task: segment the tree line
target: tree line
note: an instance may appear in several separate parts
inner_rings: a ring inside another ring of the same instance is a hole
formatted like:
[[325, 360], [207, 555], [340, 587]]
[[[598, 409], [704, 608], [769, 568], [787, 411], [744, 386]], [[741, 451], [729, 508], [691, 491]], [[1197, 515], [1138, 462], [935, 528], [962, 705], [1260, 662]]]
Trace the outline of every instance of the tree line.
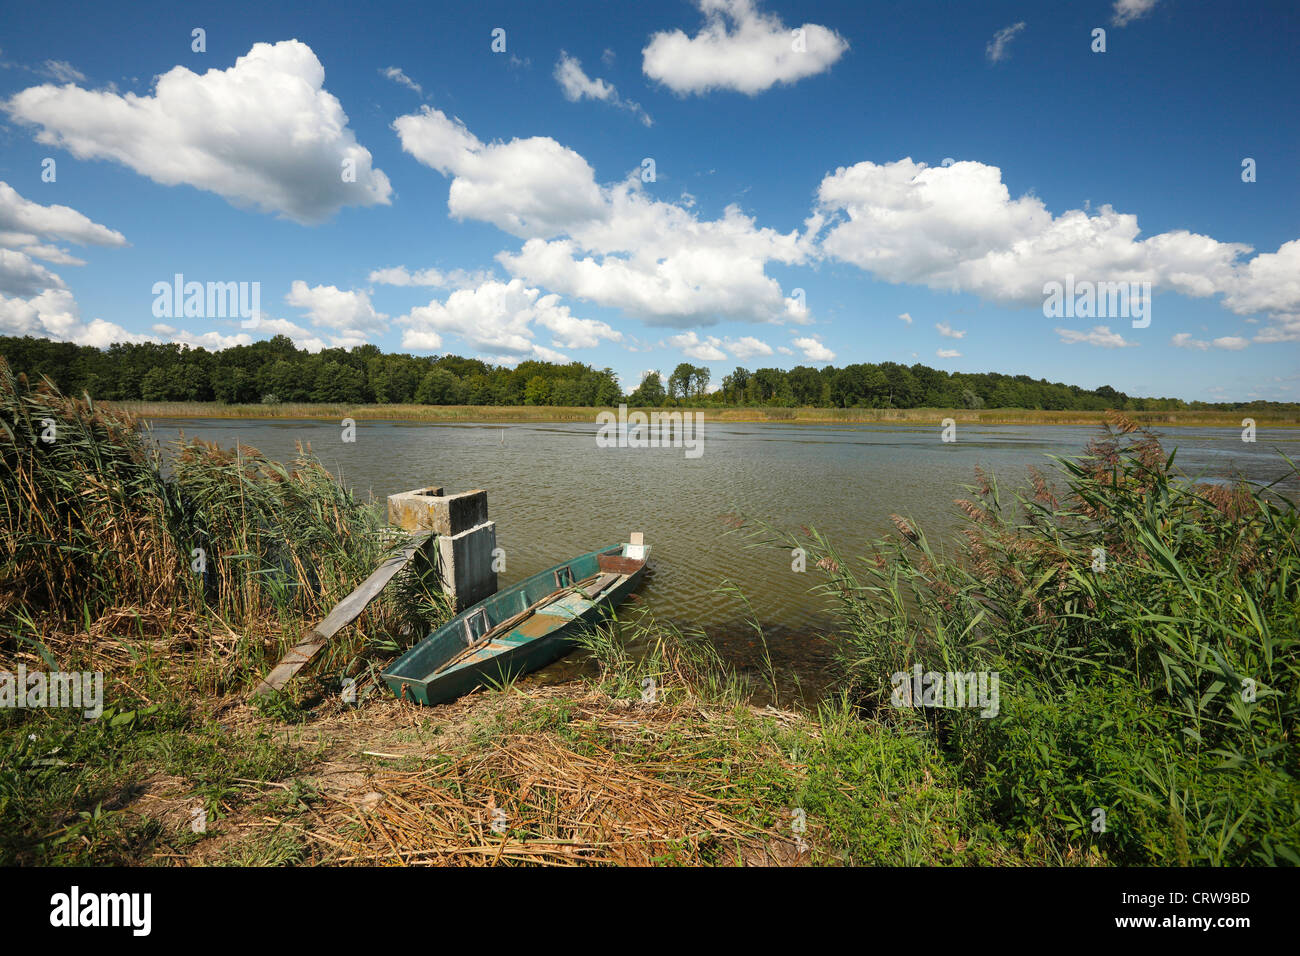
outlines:
[[522, 362], [512, 368], [463, 357], [386, 354], [372, 344], [307, 352], [283, 336], [216, 351], [176, 344], [118, 343], [104, 349], [31, 337], [0, 337], [0, 353], [14, 370], [35, 379], [46, 375], [64, 392], [103, 400], [185, 401], [241, 403], [311, 402], [349, 404], [512, 405], [609, 406], [625, 401], [632, 405], [914, 408], [1011, 408], [1090, 411], [1111, 408], [1141, 411], [1272, 406], [1278, 403], [1214, 404], [1169, 398], [1132, 397], [1105, 384], [1093, 390], [1019, 375], [955, 372], [891, 362], [815, 367], [733, 369], [712, 389], [712, 370], [683, 362], [666, 379], [652, 371], [628, 394], [611, 368], [596, 369], [583, 363]]
[[384, 353], [375, 345], [325, 349], [315, 354], [295, 347], [289, 337], [281, 336], [214, 352], [176, 344], [118, 343], [103, 349], [35, 338], [0, 337], [0, 351], [15, 372], [47, 376], [66, 393], [113, 401], [138, 400], [277, 404], [282, 402], [471, 405], [566, 405], [585, 406], [618, 404], [623, 394], [614, 371], [574, 362], [565, 365], [527, 360], [509, 368], [451, 355], [428, 357]]

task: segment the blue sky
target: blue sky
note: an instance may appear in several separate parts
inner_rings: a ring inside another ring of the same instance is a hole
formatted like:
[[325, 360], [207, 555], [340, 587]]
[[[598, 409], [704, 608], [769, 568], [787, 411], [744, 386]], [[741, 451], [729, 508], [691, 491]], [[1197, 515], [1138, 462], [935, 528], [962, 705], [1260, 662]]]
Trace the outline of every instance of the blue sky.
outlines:
[[[893, 360], [964, 371], [1000, 371], [1142, 394], [1218, 400], [1300, 400], [1300, 102], [1296, 5], [1133, 0], [1067, 3], [756, 3], [745, 0], [650, 3], [278, 5], [6, 6], [0, 52], [0, 331], [100, 344], [129, 337], [223, 345], [285, 332], [309, 348], [372, 341], [386, 350], [472, 355], [509, 364], [533, 356], [613, 367], [630, 389], [645, 371], [688, 361], [712, 368], [715, 386], [730, 368]], [[190, 282], [260, 282], [261, 318], [254, 328], [234, 316], [156, 316], [154, 286], [180, 273]], [[1151, 283], [1150, 325], [1136, 328], [1128, 315], [1045, 316], [1044, 284], [1064, 281]], [[205, 30], [205, 51], [192, 50], [194, 27]], [[1244, 159], [1254, 159], [1255, 182], [1243, 182]]]

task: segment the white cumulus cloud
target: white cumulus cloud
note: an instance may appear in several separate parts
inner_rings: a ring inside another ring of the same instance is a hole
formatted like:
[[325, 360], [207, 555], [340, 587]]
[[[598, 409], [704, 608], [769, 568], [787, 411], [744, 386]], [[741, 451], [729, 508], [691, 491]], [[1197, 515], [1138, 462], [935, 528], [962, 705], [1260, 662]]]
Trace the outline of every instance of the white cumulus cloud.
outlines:
[[323, 333], [305, 328], [287, 319], [263, 316], [258, 319], [255, 329], [260, 337], [268, 337], [283, 335], [291, 339], [295, 346], [313, 353], [317, 353], [326, 348], [347, 348], [359, 344], [365, 344], [364, 336], [359, 339], [355, 336]]
[[459, 269], [444, 271], [434, 268], [412, 271], [403, 266], [372, 270], [367, 279], [372, 283], [405, 287], [463, 288], [480, 285], [494, 277], [489, 270], [470, 271]]
[[168, 335], [169, 341], [195, 347], [201, 347], [210, 351], [217, 351], [241, 345], [250, 345], [253, 340], [251, 336], [245, 333], [227, 335], [214, 331], [196, 334], [185, 330], [172, 330]]
[[1276, 253], [1261, 253], [1255, 256], [1238, 271], [1227, 285], [1223, 304], [1239, 314], [1259, 312], [1283, 314], [1300, 312], [1300, 239], [1284, 243]]
[[60, 276], [34, 261], [24, 252], [0, 248], [0, 291], [22, 297], [29, 297], [48, 289], [65, 289], [66, 286]]
[[309, 287], [304, 280], [294, 280], [284, 300], [291, 306], [304, 310], [315, 326], [329, 328], [363, 342], [367, 333], [382, 331], [386, 326], [387, 315], [376, 310], [371, 303], [367, 292], [360, 290], [341, 290], [332, 285], [321, 285]]
[[0, 181], [0, 251], [9, 250], [9, 256], [0, 255], [0, 292], [28, 295], [45, 288], [63, 288], [63, 282], [59, 277], [30, 261], [35, 258], [61, 265], [82, 266], [85, 261], [69, 254], [65, 249], [40, 241], [45, 239], [111, 247], [127, 246], [127, 241], [121, 233], [94, 222], [78, 211], [63, 205], [43, 205], [24, 198], [6, 182]]
[[[451, 334], [495, 361], [510, 365], [529, 358], [565, 363], [569, 357], [555, 349], [592, 347], [602, 340], [620, 340], [622, 335], [604, 322], [574, 317], [556, 294], [542, 294], [539, 289], [527, 287], [521, 279], [507, 281], [489, 280], [476, 288], [455, 290], [444, 302], [433, 300], [428, 305], [417, 307], [395, 321], [403, 327], [402, 346], [413, 350], [434, 351], [442, 348], [445, 335]], [[536, 334], [538, 327], [552, 334], [552, 348], [536, 342]]]
[[705, 93], [711, 90], [735, 90], [753, 96], [777, 84], [790, 84], [828, 70], [848, 50], [849, 43], [834, 30], [808, 22], [797, 28], [787, 28], [777, 15], [759, 11], [754, 0], [696, 0], [706, 22], [694, 38], [679, 29], [654, 34], [643, 51], [643, 70], [646, 76], [659, 82], [680, 95]]
[[[158, 77], [153, 94], [145, 96], [46, 84], [21, 91], [2, 104], [5, 111], [18, 123], [38, 127], [37, 142], [64, 148], [80, 159], [112, 159], [165, 186], [186, 184], [215, 193], [239, 207], [249, 206], [280, 214], [303, 224], [326, 220], [343, 206], [388, 204], [391, 188], [385, 173], [373, 167], [370, 151], [358, 144], [338, 99], [324, 89], [325, 69], [307, 44], [291, 40], [273, 44], [257, 43], [228, 70], [212, 69], [201, 75], [179, 65]], [[345, 168], [352, 168], [354, 181], [346, 181]]]
[[81, 319], [79, 306], [61, 276], [33, 260], [37, 258], [61, 265], [84, 266], [84, 261], [41, 239], [120, 248], [128, 244], [123, 235], [64, 205], [42, 205], [24, 198], [8, 184], [0, 181], [0, 334], [29, 335], [102, 347], [117, 341], [145, 341], [149, 337], [132, 335], [120, 326], [98, 318], [86, 322]]
[[81, 319], [79, 307], [71, 292], [65, 289], [51, 288], [30, 297], [0, 295], [0, 334], [41, 337], [104, 348], [115, 342], [134, 342], [151, 341], [150, 337], [129, 333], [122, 327], [99, 318], [86, 322]]
[[808, 360], [819, 362], [829, 362], [834, 360], [836, 354], [815, 337], [803, 337], [793, 339], [793, 344], [802, 351]]
[[1223, 304], [1236, 312], [1300, 313], [1300, 241], [1285, 243], [1276, 254], [1261, 254], [1244, 263], [1237, 261], [1252, 248], [1177, 229], [1140, 240], [1137, 217], [1103, 205], [1094, 212], [1076, 209], [1054, 216], [1040, 199], [1031, 194], [1012, 199], [997, 167], [969, 161], [933, 168], [907, 158], [891, 163], [862, 162], [827, 175], [819, 186], [819, 209], [829, 225], [820, 247], [828, 256], [855, 264], [888, 282], [922, 284], [937, 290], [969, 293], [1004, 305], [1042, 305], [1046, 282], [1064, 282], [1068, 276], [1091, 282], [1151, 282], [1153, 287], [1195, 297], [1223, 294]]
[[1213, 344], [1216, 348], [1234, 351], [1245, 349], [1249, 346], [1249, 342], [1246, 338], [1237, 336], [1225, 336], [1213, 339]]
[[1112, 332], [1108, 326], [1095, 326], [1087, 332], [1062, 328], [1054, 329], [1064, 344], [1086, 344], [1098, 347], [1109, 348], [1135, 347], [1138, 343], [1126, 341], [1120, 333]]
[[773, 348], [766, 343], [752, 336], [745, 336], [735, 340], [728, 339], [725, 343], [726, 350], [737, 359], [744, 360], [760, 356], [769, 356], [773, 354]]
[[1171, 337], [1171, 344], [1180, 348], [1204, 351], [1209, 349], [1210, 345], [1208, 341], [1195, 339], [1190, 333], [1178, 333]]
[[719, 361], [724, 359], [728, 356], [721, 348], [722, 343], [720, 339], [713, 336], [709, 336], [702, 339], [695, 331], [690, 331], [669, 338], [668, 342], [672, 346], [679, 349], [688, 357], [703, 361]]
[[49, 239], [104, 246], [119, 247], [127, 245], [126, 239], [121, 233], [94, 222], [80, 212], [63, 205], [43, 205], [24, 198], [7, 183], [0, 181], [0, 233], [12, 233], [30, 234]]
[[1171, 344], [1180, 348], [1204, 351], [1214, 348], [1233, 351], [1241, 350], [1247, 348], [1250, 343], [1246, 338], [1235, 336], [1227, 336], [1215, 338], [1211, 341], [1195, 339], [1190, 333], [1178, 333], [1171, 337]]
[[799, 265], [813, 253], [810, 236], [761, 228], [736, 205], [728, 206], [719, 220], [701, 220], [690, 208], [651, 197], [636, 170], [623, 180], [602, 187], [583, 156], [545, 136], [484, 144], [460, 121], [428, 107], [393, 122], [405, 150], [422, 162], [452, 178], [447, 205], [454, 218], [483, 220], [527, 241], [518, 252], [503, 252], [496, 258], [512, 275], [571, 297], [622, 310], [654, 324], [682, 327], [713, 324], [727, 318], [806, 324], [810, 320], [798, 303], [784, 295], [778, 282], [764, 272], [768, 261]]

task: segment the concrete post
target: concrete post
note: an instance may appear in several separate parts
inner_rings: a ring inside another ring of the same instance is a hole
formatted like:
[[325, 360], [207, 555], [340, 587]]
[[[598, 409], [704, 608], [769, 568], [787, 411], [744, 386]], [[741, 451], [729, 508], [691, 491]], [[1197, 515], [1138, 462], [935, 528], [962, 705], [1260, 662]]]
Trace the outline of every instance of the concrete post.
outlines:
[[495, 523], [488, 520], [487, 493], [481, 489], [445, 496], [443, 488], [435, 486], [389, 496], [388, 501], [389, 523], [408, 531], [432, 531], [436, 533], [437, 557], [442, 589], [453, 601], [457, 613], [497, 592], [497, 575], [493, 567], [493, 552], [496, 546]]

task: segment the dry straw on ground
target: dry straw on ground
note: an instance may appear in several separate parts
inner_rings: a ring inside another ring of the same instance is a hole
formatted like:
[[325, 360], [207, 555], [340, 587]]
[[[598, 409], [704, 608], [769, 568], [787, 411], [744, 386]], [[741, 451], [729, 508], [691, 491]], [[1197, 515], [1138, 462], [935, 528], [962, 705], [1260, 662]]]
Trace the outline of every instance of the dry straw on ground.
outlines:
[[[787, 836], [741, 819], [742, 807], [727, 763], [699, 755], [725, 715], [700, 712], [694, 704], [644, 705], [592, 692], [568, 701], [570, 735], [551, 729], [528, 730], [518, 719], [504, 723], [508, 729], [488, 745], [456, 746], [455, 735], [439, 737], [431, 753], [358, 751], [373, 758], [401, 758], [434, 761], [431, 767], [418, 769], [374, 769], [362, 778], [350, 773], [346, 791], [327, 791], [310, 816], [273, 824], [294, 826], [318, 863], [384, 865], [612, 864], [649, 865], [660, 863], [798, 863], [801, 855]], [[509, 711], [559, 695], [559, 689], [539, 688], [495, 698], [497, 706]], [[411, 705], [393, 703], [392, 720], [407, 722]], [[474, 694], [478, 720], [489, 700]], [[449, 715], [453, 726], [470, 716], [469, 710]], [[335, 772], [350, 769], [334, 762]]]

